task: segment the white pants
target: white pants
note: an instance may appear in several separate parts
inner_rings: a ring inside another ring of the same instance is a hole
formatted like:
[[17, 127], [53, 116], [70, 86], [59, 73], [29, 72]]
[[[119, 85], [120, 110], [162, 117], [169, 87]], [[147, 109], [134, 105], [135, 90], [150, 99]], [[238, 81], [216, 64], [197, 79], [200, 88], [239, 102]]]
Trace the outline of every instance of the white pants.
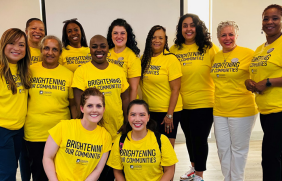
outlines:
[[218, 154], [221, 164], [221, 169], [224, 177], [224, 181], [244, 181], [244, 171], [246, 163], [248, 153], [249, 149], [249, 143], [252, 130], [253, 126], [258, 115], [257, 113], [256, 115], [247, 117], [236, 118], [232, 117], [226, 117], [214, 116], [214, 126], [215, 134], [218, 150]]

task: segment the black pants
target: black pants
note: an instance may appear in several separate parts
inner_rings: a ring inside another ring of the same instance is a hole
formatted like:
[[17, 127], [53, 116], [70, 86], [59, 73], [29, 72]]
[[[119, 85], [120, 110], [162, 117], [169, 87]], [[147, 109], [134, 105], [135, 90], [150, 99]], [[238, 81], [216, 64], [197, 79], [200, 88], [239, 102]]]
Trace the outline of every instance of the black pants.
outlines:
[[30, 165], [28, 157], [28, 154], [26, 145], [26, 141], [23, 139], [21, 151], [19, 159], [20, 166], [20, 170], [21, 176], [22, 181], [30, 181], [31, 176]]
[[43, 157], [44, 148], [45, 146], [45, 142], [32, 142], [26, 141], [26, 143], [28, 154], [30, 165], [32, 177], [33, 181], [48, 181], [48, 179], [46, 175], [44, 170], [42, 161]]
[[[113, 171], [113, 168], [108, 166], [109, 165], [105, 165], [103, 170], [102, 171], [98, 180], [99, 181], [114, 181], [115, 179]], [[107, 161], [110, 155], [111, 151], [109, 151], [109, 154], [107, 159]]]
[[186, 144], [188, 152], [190, 159], [191, 162], [194, 162], [196, 171], [205, 171], [206, 169], [206, 164], [208, 153], [208, 138], [213, 122], [213, 108], [200, 108], [198, 109], [193, 109], [189, 110], [187, 109], [183, 109], [180, 124], [185, 136], [186, 140]]
[[282, 143], [282, 112], [278, 112], [280, 113], [273, 113], [265, 115], [262, 114], [260, 115], [261, 125], [264, 133], [262, 145], [262, 159], [263, 177], [263, 181], [281, 181], [282, 177], [281, 176], [281, 165]]

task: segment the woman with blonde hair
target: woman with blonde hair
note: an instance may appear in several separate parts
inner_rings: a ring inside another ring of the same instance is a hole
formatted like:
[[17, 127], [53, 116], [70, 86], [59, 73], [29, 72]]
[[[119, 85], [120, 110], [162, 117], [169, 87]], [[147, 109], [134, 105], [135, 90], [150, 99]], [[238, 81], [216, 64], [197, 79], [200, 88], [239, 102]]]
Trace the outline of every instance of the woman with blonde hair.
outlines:
[[0, 112], [0, 180], [6, 181], [16, 180], [16, 174], [19, 156], [22, 144], [23, 132], [23, 128], [27, 111], [27, 101], [28, 91], [31, 87], [30, 79], [31, 75], [29, 70], [30, 60], [30, 51], [27, 42], [28, 42], [24, 32], [17, 28], [13, 28], [5, 31], [1, 37], [0, 46]]

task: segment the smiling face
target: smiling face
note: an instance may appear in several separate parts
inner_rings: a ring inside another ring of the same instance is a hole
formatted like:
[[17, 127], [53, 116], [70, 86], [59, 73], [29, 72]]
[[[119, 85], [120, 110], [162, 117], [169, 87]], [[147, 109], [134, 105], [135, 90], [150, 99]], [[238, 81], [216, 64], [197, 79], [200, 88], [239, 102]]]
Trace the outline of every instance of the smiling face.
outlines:
[[26, 29], [26, 33], [28, 38], [28, 42], [30, 45], [35, 44], [41, 43], [40, 42], [45, 35], [45, 30], [43, 22], [36, 20], [30, 22], [28, 28]]
[[112, 40], [115, 46], [119, 48], [124, 48], [126, 47], [127, 39], [127, 33], [126, 29], [122, 26], [115, 26], [112, 31]]
[[262, 28], [264, 32], [265, 32], [268, 37], [279, 36], [280, 36], [281, 32], [282, 25], [282, 21], [281, 12], [275, 8], [271, 8], [267, 10], [266, 10], [263, 15]]
[[165, 43], [166, 45], [166, 40], [165, 33], [161, 28], [160, 30], [156, 30], [153, 36], [152, 41], [151, 48], [152, 46], [153, 56], [156, 56], [162, 53], [164, 49]]
[[189, 45], [195, 43], [196, 31], [196, 25], [194, 23], [192, 18], [190, 17], [188, 17], [184, 19], [182, 23], [182, 36], [183, 36], [185, 40], [185, 44]]
[[60, 47], [58, 41], [54, 39], [46, 39], [43, 44], [42, 49], [41, 51], [42, 55], [43, 66], [46, 65], [49, 67], [56, 67], [58, 65], [58, 61], [61, 53]]
[[103, 103], [101, 97], [97, 96], [90, 96], [86, 99], [84, 107], [80, 106], [81, 111], [83, 114], [83, 120], [87, 120], [89, 122], [93, 123], [97, 123], [102, 119], [104, 111], [105, 111], [105, 106], [104, 108]]
[[128, 115], [128, 119], [129, 123], [132, 128], [133, 131], [146, 131], [147, 128], [146, 127], [148, 122], [150, 118], [150, 116], [147, 111], [145, 107], [143, 105], [135, 104], [129, 110]]
[[107, 41], [103, 36], [97, 35], [92, 38], [90, 42], [90, 53], [92, 58], [92, 62], [95, 66], [101, 64], [106, 64], [107, 62], [106, 58], [109, 50], [108, 46]]
[[24, 36], [20, 37], [22, 38], [19, 38], [13, 42], [5, 46], [4, 53], [7, 58], [9, 62], [10, 63], [15, 64], [20, 60], [25, 57], [26, 53], [26, 45], [27, 47]]
[[227, 26], [223, 28], [221, 29], [223, 30], [221, 30], [219, 38], [218, 37], [219, 42], [221, 45], [223, 49], [223, 52], [226, 53], [232, 51], [237, 45], [236, 43], [238, 35], [236, 33], [235, 29], [231, 26]]
[[67, 35], [70, 45], [71, 46], [75, 48], [80, 48], [81, 46], [81, 32], [80, 28], [77, 24], [73, 23], [69, 23], [66, 28], [66, 31]]

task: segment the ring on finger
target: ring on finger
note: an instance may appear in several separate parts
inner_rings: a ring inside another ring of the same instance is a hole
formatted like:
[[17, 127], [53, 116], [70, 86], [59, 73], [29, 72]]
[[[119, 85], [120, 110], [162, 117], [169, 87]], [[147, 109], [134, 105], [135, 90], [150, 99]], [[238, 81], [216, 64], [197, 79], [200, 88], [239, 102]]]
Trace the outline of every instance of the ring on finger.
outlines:
[[170, 126], [168, 125], [165, 127], [170, 128]]

